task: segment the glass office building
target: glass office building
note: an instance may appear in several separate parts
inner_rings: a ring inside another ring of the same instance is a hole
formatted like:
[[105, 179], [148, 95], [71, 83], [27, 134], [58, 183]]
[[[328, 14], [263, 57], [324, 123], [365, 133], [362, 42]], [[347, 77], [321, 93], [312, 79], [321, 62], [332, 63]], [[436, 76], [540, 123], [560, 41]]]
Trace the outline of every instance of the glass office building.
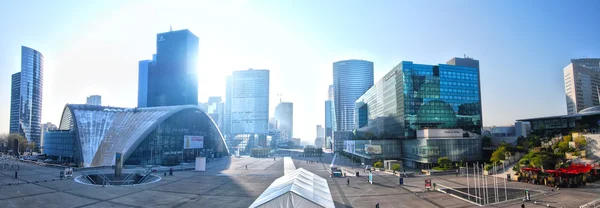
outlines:
[[198, 57], [199, 39], [190, 30], [171, 31], [157, 34], [156, 39], [156, 44], [157, 52], [152, 60], [147, 60], [139, 62], [138, 99], [138, 107], [174, 106], [179, 105], [198, 105], [198, 70], [197, 65]]
[[[217, 157], [229, 155], [229, 151], [218, 128], [212, 119], [204, 112], [194, 105], [141, 108], [123, 108], [87, 105], [81, 105], [67, 104], [64, 109], [61, 120], [59, 131], [50, 131], [45, 137], [45, 146], [49, 152], [45, 150], [49, 157], [68, 157], [76, 164], [83, 167], [111, 166], [115, 164], [115, 153], [123, 153], [125, 164], [134, 165], [176, 165], [182, 162], [193, 162], [196, 156]], [[190, 146], [184, 140], [192, 136], [197, 146]], [[72, 149], [68, 144], [73, 144]], [[70, 135], [72, 141], [68, 141]]]
[[429, 65], [415, 64], [409, 61], [403, 61], [387, 74], [362, 96], [356, 100], [355, 107], [356, 114], [355, 119], [359, 131], [370, 132], [381, 138], [416, 139], [416, 131], [422, 129], [461, 129], [475, 133], [480, 134], [482, 125], [479, 79], [479, 69], [470, 67], [443, 64], [437, 65]]
[[41, 136], [41, 117], [44, 75], [44, 56], [38, 51], [28, 47], [22, 46], [21, 51], [21, 72], [12, 75], [11, 103], [10, 124], [10, 133], [18, 133], [23, 135], [29, 142], [35, 142], [39, 147]]
[[46, 132], [44, 136], [44, 142], [43, 146], [44, 146], [43, 152], [48, 155], [53, 159], [57, 161], [66, 161], [73, 162], [75, 157], [76, 151], [76, 145], [75, 132], [68, 130], [51, 130]]
[[355, 129], [354, 116], [354, 102], [370, 88], [373, 86], [374, 80], [373, 62], [362, 60], [344, 60], [333, 63], [333, 84], [334, 104], [336, 128], [334, 131], [352, 131]]
[[230, 133], [234, 135], [237, 134], [259, 134], [268, 135], [269, 106], [269, 79], [270, 75], [269, 70], [248, 69], [248, 70], [235, 71], [232, 73], [231, 88], [231, 99], [227, 100], [227, 102], [231, 102], [230, 111], [231, 118]]
[[[439, 145], [435, 140], [428, 141], [426, 137], [417, 139], [417, 132], [426, 129], [458, 129], [480, 135], [482, 126], [479, 73], [479, 64], [477, 60], [466, 58], [454, 58], [446, 64], [432, 65], [415, 64], [409, 61], [404, 61], [397, 65], [355, 102], [355, 122], [357, 126], [357, 135], [365, 138], [379, 140], [385, 139], [396, 140], [402, 140], [403, 150], [410, 149], [410, 151], [402, 153], [404, 159], [414, 160], [418, 162], [437, 163], [437, 158], [444, 155], [451, 156], [454, 152], [444, 152], [437, 156], [428, 157], [427, 160], [420, 160], [418, 154], [411, 155], [413, 151], [407, 146]], [[480, 146], [480, 143], [474, 141], [465, 145], [461, 145], [469, 139], [465, 138], [451, 138], [443, 141], [456, 147], [466, 147], [471, 144]], [[472, 149], [458, 149], [453, 151], [465, 153], [463, 159], [479, 158], [468, 155], [481, 153]], [[452, 141], [465, 139], [465, 141]]]

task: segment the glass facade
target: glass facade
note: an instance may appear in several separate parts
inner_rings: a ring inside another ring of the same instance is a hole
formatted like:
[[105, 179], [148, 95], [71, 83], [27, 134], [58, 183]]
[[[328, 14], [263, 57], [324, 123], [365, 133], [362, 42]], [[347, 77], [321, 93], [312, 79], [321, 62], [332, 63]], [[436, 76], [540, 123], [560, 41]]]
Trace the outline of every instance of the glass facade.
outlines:
[[290, 141], [293, 137], [293, 103], [289, 102], [281, 102], [276, 106], [275, 111], [275, 116], [277, 123], [277, 129], [281, 131], [284, 135], [284, 140], [286, 141]]
[[231, 102], [231, 134], [268, 134], [269, 106], [269, 80], [270, 74], [269, 70], [262, 70], [248, 69], [250, 70], [234, 71], [232, 75], [231, 92], [231, 100], [227, 102]]
[[148, 107], [148, 74], [150, 69], [153, 68], [154, 64], [155, 64], [154, 60], [142, 60], [144, 61], [139, 61], [138, 66], [138, 102], [137, 106], [140, 107]]
[[21, 72], [18, 72], [12, 75], [11, 90], [11, 96], [10, 117], [10, 125], [9, 132], [12, 133], [20, 133], [19, 115], [20, 113], [20, 86]]
[[359, 131], [370, 132], [381, 138], [405, 138], [409, 139], [416, 138], [416, 131], [424, 128], [449, 129], [461, 129], [475, 133], [480, 134], [482, 125], [481, 118], [481, 107], [479, 85], [479, 72], [477, 68], [441, 64], [437, 66], [429, 65], [414, 64], [405, 60], [387, 74], [373, 87], [357, 100], [355, 104], [356, 115], [355, 120]]
[[402, 140], [402, 158], [405, 160], [404, 165], [414, 168], [426, 168], [428, 163], [436, 163], [440, 157], [447, 157], [452, 161], [474, 161], [481, 160], [482, 149], [481, 146], [481, 139], [477, 138], [462, 138], [458, 139], [418, 139]]
[[344, 143], [344, 152], [351, 153], [367, 160], [362, 161], [366, 164], [371, 164], [375, 161], [382, 159], [400, 159], [401, 155], [401, 144], [400, 140], [345, 140]]
[[[220, 142], [221, 136], [217, 129], [212, 125], [212, 121], [206, 117], [204, 113], [194, 109], [189, 109], [178, 112], [161, 123], [142, 141], [125, 162], [125, 164], [138, 165], [138, 164], [147, 165], [179, 165], [183, 157], [183, 162], [193, 162], [197, 156], [212, 157], [220, 157], [225, 151], [224, 143]], [[204, 140], [204, 145], [202, 149], [183, 149], [185, 140], [181, 139], [186, 135], [203, 136]]]
[[[13, 75], [12, 79], [11, 104], [11, 116], [10, 133], [21, 133], [28, 141], [37, 143], [35, 144], [40, 146], [41, 130], [41, 116], [44, 75], [44, 56], [39, 52], [33, 49], [23, 46], [21, 47], [21, 72]], [[18, 110], [18, 114], [13, 113]], [[20, 75], [20, 78], [15, 77]]]
[[330, 137], [332, 136], [335, 124], [334, 111], [334, 105], [332, 100], [329, 100], [325, 101], [325, 135], [326, 137]]
[[65, 130], [52, 130], [45, 133], [44, 138], [44, 142], [43, 146], [44, 146], [43, 152], [48, 155], [53, 159], [60, 161], [71, 161], [76, 155], [76, 148], [77, 148], [75, 135], [75, 131]]
[[373, 62], [361, 60], [346, 60], [333, 63], [333, 84], [334, 104], [336, 128], [334, 131], [352, 131], [355, 129], [354, 116], [354, 104], [357, 98], [364, 94], [367, 90], [373, 86], [374, 80]]
[[153, 64], [148, 65], [147, 99], [147, 107], [164, 106], [189, 105], [198, 105], [198, 73], [197, 62], [198, 58], [199, 38], [187, 29], [185, 30], [173, 31], [157, 34], [157, 54]]

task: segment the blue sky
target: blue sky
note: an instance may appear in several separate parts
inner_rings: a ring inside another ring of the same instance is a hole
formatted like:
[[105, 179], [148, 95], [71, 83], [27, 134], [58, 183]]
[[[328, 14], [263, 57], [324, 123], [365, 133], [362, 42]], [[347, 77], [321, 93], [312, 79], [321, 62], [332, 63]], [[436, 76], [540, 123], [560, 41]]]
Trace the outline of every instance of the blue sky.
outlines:
[[225, 76], [236, 70], [251, 68], [271, 69], [271, 113], [278, 101], [277, 94], [283, 94], [283, 100], [294, 102], [294, 136], [311, 142], [316, 135], [315, 125], [324, 123], [324, 101], [327, 96], [327, 87], [332, 81], [332, 62], [349, 58], [367, 59], [375, 63], [375, 82], [402, 60], [425, 64], [444, 63], [452, 57], [466, 55], [480, 60], [484, 125], [508, 125], [520, 118], [566, 114], [562, 70], [572, 58], [600, 57], [600, 1], [398, 1], [388, 0], [374, 1], [342, 0], [320, 1], [305, 0], [273, 1], [234, 0], [230, 1], [151, 1], [147, 0], [107, 1], [28, 1], [4, 0], [0, 9], [0, 78], [5, 81], [0, 82], [0, 132], [8, 132], [10, 99], [10, 75], [20, 70], [20, 46], [24, 45], [38, 50], [45, 55], [46, 63], [42, 122], [58, 123], [65, 103], [84, 103], [86, 95], [101, 94], [105, 105], [132, 107], [136, 105], [137, 79], [137, 61], [151, 57], [155, 50], [155, 33], [168, 31], [170, 24], [175, 29], [189, 29], [200, 38], [199, 77], [200, 100], [205, 100], [211, 95], [223, 96], [225, 91]]

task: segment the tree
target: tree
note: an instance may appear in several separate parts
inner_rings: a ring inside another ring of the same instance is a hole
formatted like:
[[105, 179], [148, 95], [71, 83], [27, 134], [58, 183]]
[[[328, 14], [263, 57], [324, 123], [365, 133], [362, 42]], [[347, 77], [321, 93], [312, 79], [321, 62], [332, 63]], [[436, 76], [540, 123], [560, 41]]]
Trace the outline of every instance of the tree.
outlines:
[[565, 140], [562, 140], [568, 142], [572, 141], [572, 136], [571, 135], [567, 135], [562, 138]]
[[383, 165], [384, 164], [380, 161], [376, 162], [375, 162], [373, 166], [376, 168], [381, 168]]
[[441, 167], [445, 168], [449, 168], [449, 167], [451, 163], [450, 159], [447, 157], [441, 157], [438, 159], [438, 163]]
[[24, 152], [27, 144], [27, 140], [21, 135], [17, 133], [12, 133], [7, 136], [8, 143], [7, 141], [9, 150], [16, 150], [13, 154], [17, 154], [17, 151], [20, 152]]
[[493, 152], [491, 157], [490, 160], [491, 162], [495, 163], [500, 162], [500, 161], [505, 159], [505, 155], [507, 151], [505, 146], [501, 146]]
[[18, 144], [18, 148], [20, 153], [24, 153], [26, 150], [28, 145], [28, 141], [23, 137], [20, 137], [23, 139], [19, 139]]
[[400, 171], [400, 164], [393, 164], [391, 169], [394, 171]]
[[587, 141], [585, 137], [581, 135], [576, 138], [575, 139], [574, 141], [580, 149], [584, 149], [587, 145]]
[[28, 148], [28, 150], [33, 151], [35, 148], [36, 147], [36, 143], [32, 141], [33, 142], [29, 142], [27, 146]]

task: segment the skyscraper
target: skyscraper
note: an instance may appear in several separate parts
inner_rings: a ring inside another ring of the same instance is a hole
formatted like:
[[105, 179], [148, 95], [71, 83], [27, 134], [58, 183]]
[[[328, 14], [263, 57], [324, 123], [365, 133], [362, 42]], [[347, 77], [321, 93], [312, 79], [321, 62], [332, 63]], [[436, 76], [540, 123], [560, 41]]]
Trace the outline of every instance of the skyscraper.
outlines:
[[351, 131], [355, 129], [354, 118], [354, 102], [374, 84], [374, 73], [373, 62], [362, 60], [344, 60], [333, 63], [333, 86], [336, 126], [336, 131]]
[[21, 81], [20, 83], [21, 77], [21, 72], [18, 72], [12, 75], [11, 92], [11, 97], [10, 118], [10, 125], [9, 132], [12, 133], [19, 133], [20, 131], [20, 124], [19, 120], [20, 116], [20, 97]]
[[149, 74], [148, 74], [150, 70], [155, 68], [156, 62], [156, 54], [154, 54], [152, 60], [145, 60], [139, 61], [138, 70], [138, 107], [148, 107], [148, 84]]
[[580, 59], [572, 59], [570, 64], [563, 69], [564, 76], [567, 110], [568, 114], [575, 114], [584, 109], [594, 106], [600, 105], [599, 99], [600, 95], [600, 58], [584, 58]]
[[291, 140], [293, 136], [293, 103], [289, 102], [281, 102], [276, 106], [275, 111], [275, 117], [277, 121], [277, 129], [278, 129], [285, 135], [283, 139], [287, 141]]
[[220, 96], [211, 96], [213, 97], [209, 97], [208, 101], [206, 104], [206, 113], [210, 116], [220, 129], [224, 128], [223, 127], [224, 108], [224, 104]]
[[227, 76], [226, 79], [226, 93], [225, 97], [226, 97], [225, 103], [224, 116], [223, 123], [223, 127], [221, 130], [223, 135], [224, 134], [227, 139], [227, 135], [231, 133], [231, 114], [232, 94], [233, 87], [232, 84], [232, 76]]
[[322, 125], [317, 125], [316, 128], [316, 133], [317, 133], [316, 137], [319, 138], [325, 138], [325, 134], [324, 129]]
[[268, 132], [269, 106], [269, 79], [270, 75], [269, 70], [263, 70], [247, 69], [249, 70], [235, 71], [233, 72], [231, 80], [231, 99], [227, 102], [231, 102], [231, 125], [230, 134], [262, 134], [266, 135]]
[[[142, 91], [147, 90], [147, 107], [183, 105], [198, 105], [198, 75], [197, 70], [198, 50], [199, 38], [187, 29], [185, 30], [173, 31], [157, 34], [157, 53], [154, 62], [144, 61], [140, 62], [140, 80], [145, 76], [144, 72], [147, 71], [147, 84], [142, 81], [138, 90]], [[138, 100], [138, 104], [144, 104], [142, 95], [142, 100]]]
[[334, 100], [333, 85], [330, 85], [328, 91], [328, 100], [325, 101], [325, 138], [334, 136], [333, 135], [333, 131], [335, 130], [335, 117]]
[[91, 95], [86, 98], [86, 104], [89, 105], [96, 105], [100, 106], [101, 104], [101, 96], [99, 95]]
[[23, 135], [28, 141], [32, 141], [39, 145], [41, 136], [41, 118], [43, 87], [44, 63], [44, 57], [40, 52], [22, 45], [21, 52], [21, 71], [12, 75], [11, 104], [10, 127], [10, 133], [18, 133]]

